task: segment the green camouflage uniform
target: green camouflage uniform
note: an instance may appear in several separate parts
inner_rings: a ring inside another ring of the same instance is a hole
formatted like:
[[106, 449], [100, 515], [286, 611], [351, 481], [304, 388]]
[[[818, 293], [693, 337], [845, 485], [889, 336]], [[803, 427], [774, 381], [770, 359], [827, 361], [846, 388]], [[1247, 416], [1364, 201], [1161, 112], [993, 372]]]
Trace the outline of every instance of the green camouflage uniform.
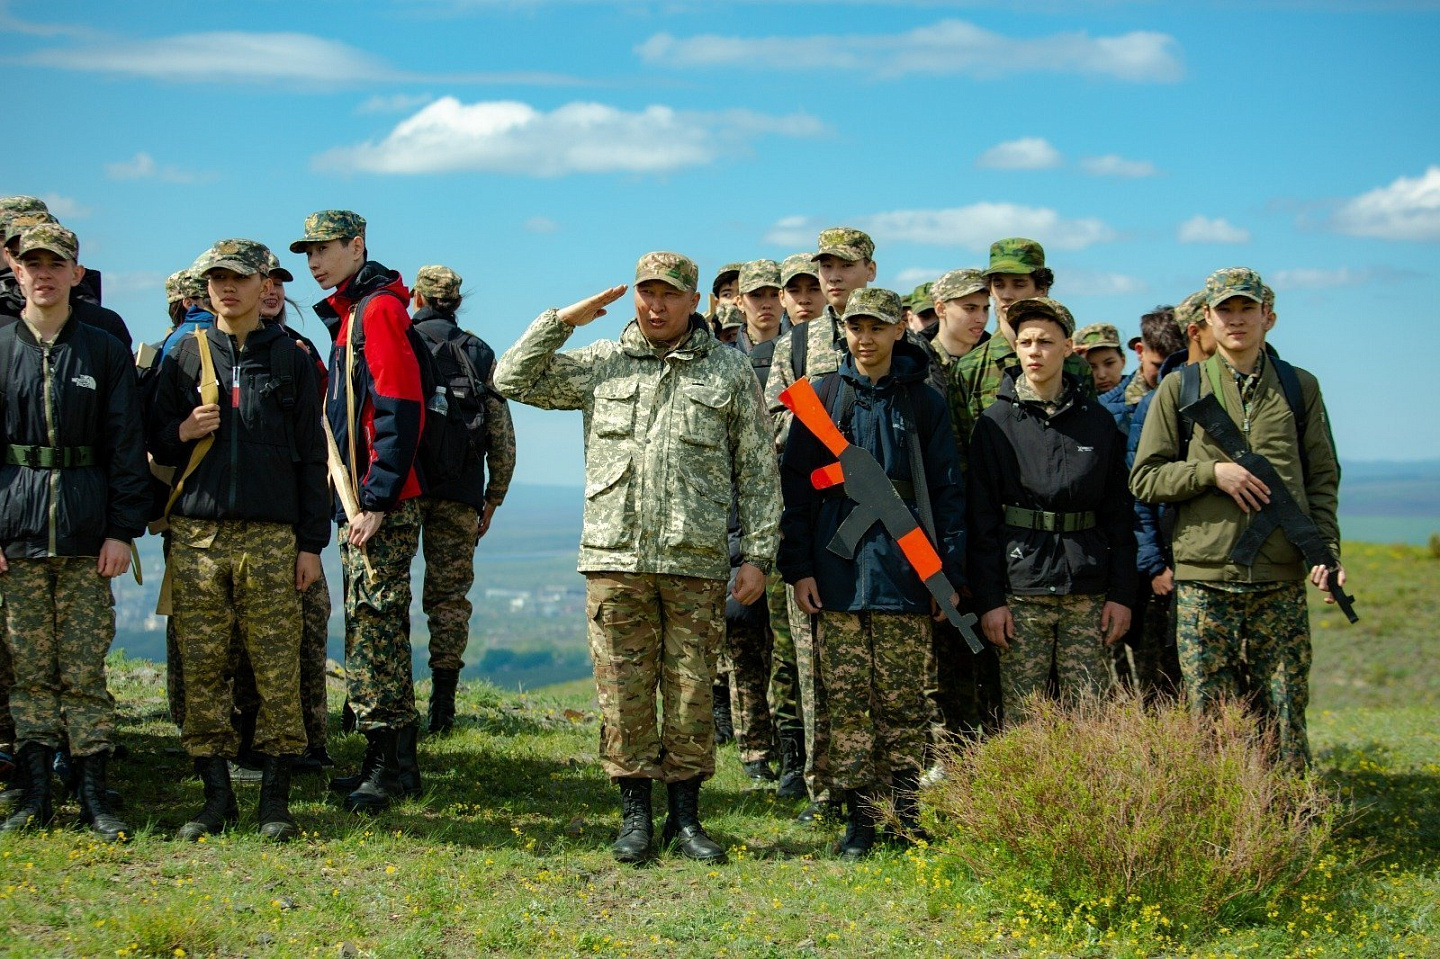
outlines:
[[328, 583], [322, 568], [318, 579], [301, 594], [302, 625], [299, 684], [302, 719], [308, 744], [311, 749], [325, 748], [328, 741], [328, 702], [326, 680], [329, 626], [332, 604]]
[[1103, 644], [1100, 624], [1105, 598], [1104, 594], [1072, 594], [1063, 596], [1011, 595], [1005, 600], [1015, 622], [1015, 635], [1010, 641], [1010, 648], [1000, 652], [1000, 672], [1006, 725], [1013, 725], [1023, 719], [1019, 707], [1027, 696], [1044, 694], [1053, 672], [1060, 697], [1068, 699], [1105, 690], [1109, 686], [1112, 666], [1108, 649]]
[[10, 693], [14, 683], [13, 663], [9, 653], [8, 630], [3, 613], [0, 613], [0, 744], [13, 746], [15, 733], [14, 721], [10, 711]]
[[799, 702], [798, 672], [796, 664], [795, 645], [791, 628], [786, 586], [778, 573], [772, 573], [767, 582], [767, 598], [772, 645], [771, 650], [771, 671], [769, 685], [769, 702], [777, 736], [791, 732], [803, 738], [803, 725]]
[[732, 722], [740, 760], [744, 763], [776, 760], [775, 727], [769, 697], [773, 636], [767, 626], [727, 624], [723, 658], [729, 661], [729, 689], [732, 708]]

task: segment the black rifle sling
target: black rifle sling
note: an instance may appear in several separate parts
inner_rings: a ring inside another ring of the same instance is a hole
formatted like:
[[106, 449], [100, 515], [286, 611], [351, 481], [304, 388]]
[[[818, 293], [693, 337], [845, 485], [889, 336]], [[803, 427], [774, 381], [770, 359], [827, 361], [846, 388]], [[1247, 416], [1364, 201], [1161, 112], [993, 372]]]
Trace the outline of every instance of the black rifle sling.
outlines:
[[920, 443], [920, 435], [911, 392], [916, 384], [910, 384], [898, 390], [898, 404], [905, 429], [904, 440], [908, 451], [914, 491], [922, 525], [931, 542], [938, 550], [940, 545], [937, 538], [930, 498], [923, 454]]

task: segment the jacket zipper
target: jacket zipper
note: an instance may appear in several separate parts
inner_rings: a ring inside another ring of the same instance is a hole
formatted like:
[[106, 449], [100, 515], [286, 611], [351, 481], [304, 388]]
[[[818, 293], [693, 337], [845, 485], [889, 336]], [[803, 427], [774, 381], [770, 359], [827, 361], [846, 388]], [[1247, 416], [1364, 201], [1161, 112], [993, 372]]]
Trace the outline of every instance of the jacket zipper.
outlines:
[[227, 336], [230, 345], [232, 382], [230, 393], [231, 411], [231, 427], [229, 433], [230, 463], [227, 512], [232, 517], [236, 515], [236, 508], [238, 477], [238, 440], [241, 394], [241, 381], [239, 355], [240, 351], [234, 335]]
[[[59, 444], [56, 429], [57, 416], [54, 406], [53, 368], [51, 362], [51, 344], [41, 343], [42, 372], [47, 441], [52, 448], [58, 448]], [[51, 468], [49, 472], [49, 493], [48, 516], [49, 522], [48, 555], [53, 557], [58, 555], [58, 507], [60, 470]]]

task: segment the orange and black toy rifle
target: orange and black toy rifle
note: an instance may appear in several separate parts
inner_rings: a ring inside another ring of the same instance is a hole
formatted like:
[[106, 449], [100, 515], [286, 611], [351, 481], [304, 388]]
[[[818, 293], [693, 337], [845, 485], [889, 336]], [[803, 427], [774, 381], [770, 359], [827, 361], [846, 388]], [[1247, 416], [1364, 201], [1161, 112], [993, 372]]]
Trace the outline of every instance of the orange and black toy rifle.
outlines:
[[824, 489], [843, 484], [844, 494], [856, 504], [826, 548], [852, 560], [863, 536], [878, 520], [897, 544], [949, 621], [959, 630], [972, 651], [979, 655], [986, 648], [974, 630], [977, 620], [975, 614], [961, 614], [952, 602], [954, 588], [943, 573], [942, 562], [936, 550], [878, 461], [869, 451], [849, 443], [835, 425], [808, 378], [801, 378], [780, 394], [779, 399], [826, 448], [837, 457], [838, 462], [814, 471], [810, 479], [816, 489]]

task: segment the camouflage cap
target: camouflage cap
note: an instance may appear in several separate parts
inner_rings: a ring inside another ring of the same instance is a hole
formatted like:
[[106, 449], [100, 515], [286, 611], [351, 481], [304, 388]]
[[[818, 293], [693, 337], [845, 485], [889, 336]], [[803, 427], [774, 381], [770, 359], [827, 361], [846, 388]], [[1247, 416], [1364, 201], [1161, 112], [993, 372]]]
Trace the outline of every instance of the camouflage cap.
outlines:
[[1257, 272], [1248, 268], [1240, 267], [1218, 269], [1208, 277], [1205, 286], [1206, 305], [1212, 307], [1237, 295], [1252, 300], [1263, 305], [1265, 286]]
[[715, 312], [715, 321], [720, 329], [732, 329], [744, 326], [746, 321], [745, 314], [739, 306], [729, 303], [717, 304]]
[[1270, 287], [1262, 283], [1262, 305], [1267, 312], [1273, 311], [1275, 300], [1275, 291]]
[[812, 256], [815, 260], [824, 255], [831, 255], [850, 261], [867, 261], [872, 259], [875, 247], [869, 235], [858, 229], [846, 227], [837, 227], [821, 231], [818, 240], [818, 252]]
[[999, 240], [991, 244], [989, 267], [983, 272], [986, 277], [995, 274], [1030, 274], [1045, 266], [1045, 257], [1043, 247], [1036, 241], [1020, 237], [1013, 237]]
[[870, 287], [855, 290], [849, 296], [843, 316], [844, 321], [859, 316], [868, 316], [886, 323], [898, 323], [904, 320], [900, 295], [884, 288]]
[[305, 244], [364, 236], [366, 231], [366, 220], [358, 214], [345, 210], [322, 210], [311, 214], [305, 220], [304, 235], [299, 239], [291, 243], [289, 248], [292, 253], [305, 253]]
[[807, 275], [815, 277], [818, 282], [818, 271], [814, 261], [816, 255], [808, 253], [797, 253], [786, 257], [780, 264], [781, 283], [782, 287], [789, 284], [792, 279], [799, 275]]
[[744, 264], [739, 272], [738, 292], [742, 294], [769, 287], [782, 287], [780, 266], [775, 260], [759, 259]]
[[42, 224], [59, 224], [58, 220], [47, 211], [27, 211], [15, 214], [9, 218], [8, 222], [3, 231], [3, 241], [7, 246], [17, 239], [22, 232], [30, 227]]
[[266, 246], [265, 250], [266, 260], [266, 274], [270, 277], [288, 283], [294, 280], [293, 274], [282, 265], [273, 251]]
[[1049, 297], [1034, 297], [1017, 301], [1010, 306], [1007, 312], [1007, 319], [1013, 329], [1017, 329], [1023, 319], [1038, 316], [1056, 321], [1063, 329], [1067, 337], [1073, 335], [1075, 328], [1075, 321], [1072, 314], [1063, 304]]
[[66, 259], [74, 261], [78, 260], [79, 242], [74, 233], [57, 223], [41, 223], [27, 228], [18, 236], [18, 242], [13, 255], [17, 258], [35, 250], [46, 250]]
[[965, 268], [949, 271], [931, 284], [931, 295], [936, 302], [957, 299], [979, 292], [988, 292], [988, 282], [981, 270]]
[[219, 240], [198, 257], [190, 269], [197, 277], [204, 278], [208, 271], [216, 269], [228, 269], [245, 276], [257, 274], [268, 275], [268, 248], [256, 241], [238, 238]]
[[641, 257], [637, 263], [635, 277], [636, 284], [649, 280], [659, 280], [665, 282], [686, 293], [697, 292], [699, 271], [695, 262], [681, 254], [661, 251], [648, 253]]
[[915, 287], [910, 296], [910, 307], [913, 313], [919, 314], [927, 310], [934, 310], [935, 304], [932, 292], [933, 282], [928, 282]]
[[1182, 335], [1188, 338], [1188, 329], [1190, 325], [1203, 325], [1205, 322], [1204, 311], [1206, 292], [1202, 290], [1193, 293], [1186, 297], [1175, 307], [1174, 314], [1177, 327]]
[[165, 290], [168, 303], [173, 303], [185, 298], [201, 298], [207, 296], [208, 292], [204, 280], [198, 277], [187, 269], [173, 273], [165, 282]]
[[49, 213], [48, 208], [44, 202], [36, 197], [24, 195], [13, 195], [0, 198], [0, 226], [7, 228], [11, 218], [18, 214], [25, 213]]
[[1073, 342], [1076, 349], [1083, 352], [1093, 348], [1102, 348], [1107, 347], [1117, 349], [1121, 348], [1119, 331], [1114, 325], [1106, 323], [1094, 323], [1076, 331], [1073, 337]]
[[431, 300], [451, 301], [460, 299], [463, 279], [458, 273], [443, 265], [425, 265], [418, 270], [412, 287], [413, 291]]

